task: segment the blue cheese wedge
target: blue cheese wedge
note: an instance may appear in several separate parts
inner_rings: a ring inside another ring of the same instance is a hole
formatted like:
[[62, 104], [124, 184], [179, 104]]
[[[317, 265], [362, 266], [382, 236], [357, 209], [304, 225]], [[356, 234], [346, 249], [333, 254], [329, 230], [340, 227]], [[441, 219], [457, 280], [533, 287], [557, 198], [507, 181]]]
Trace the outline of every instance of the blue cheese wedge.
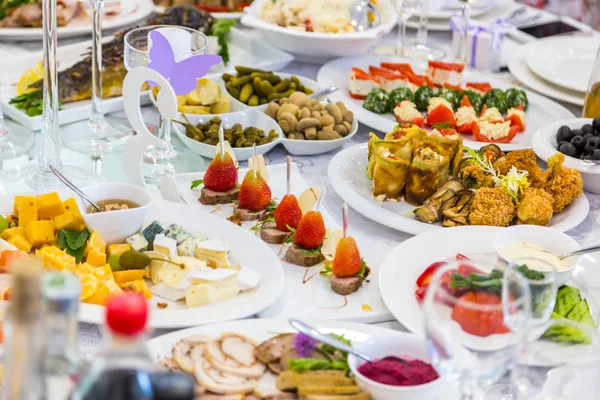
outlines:
[[186, 231], [179, 225], [175, 224], [171, 224], [168, 228], [165, 234], [167, 237], [176, 240], [176, 241], [178, 245], [189, 239], [193, 237], [190, 233]]
[[195, 245], [197, 240], [192, 237], [179, 244], [177, 247], [178, 252], [179, 256], [192, 256], [192, 258], [195, 254]]
[[199, 259], [207, 262], [208, 266], [215, 268], [232, 268], [227, 257], [228, 251], [228, 247], [227, 243], [221, 240], [207, 240], [203, 241], [197, 241], [195, 244], [195, 257]]
[[165, 228], [159, 221], [154, 221], [151, 223], [142, 230], [141, 235], [148, 241], [149, 245], [149, 249], [151, 249], [156, 235], [161, 234], [165, 232]]
[[257, 272], [248, 267], [241, 265], [238, 274], [238, 283], [240, 291], [247, 291], [252, 289], [256, 287], [260, 283], [261, 275]]
[[132, 249], [136, 251], [147, 251], [149, 247], [149, 243], [144, 236], [143, 236], [139, 233], [138, 233], [126, 239], [126, 243], [130, 244]]
[[170, 258], [174, 258], [178, 256], [177, 243], [175, 239], [170, 238], [163, 234], [157, 234], [154, 239], [153, 246], [154, 251], [164, 254]]
[[224, 300], [228, 298], [235, 297], [239, 292], [237, 273], [234, 273], [218, 281], [202, 281], [193, 285], [188, 291], [185, 296], [186, 305], [189, 307], [193, 307], [205, 304], [209, 304]]

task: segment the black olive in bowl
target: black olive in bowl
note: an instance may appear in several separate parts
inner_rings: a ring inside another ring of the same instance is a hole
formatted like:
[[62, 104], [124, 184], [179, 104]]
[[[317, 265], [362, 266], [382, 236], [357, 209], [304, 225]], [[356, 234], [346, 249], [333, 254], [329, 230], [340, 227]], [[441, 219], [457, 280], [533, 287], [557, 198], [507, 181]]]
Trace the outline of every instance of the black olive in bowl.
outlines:
[[568, 156], [573, 157], [577, 157], [578, 152], [577, 149], [572, 143], [568, 142], [563, 142], [559, 145], [558, 149], [560, 152]]
[[600, 147], [600, 141], [599, 141], [595, 138], [594, 138], [587, 141], [586, 142], [584, 146], [584, 154], [589, 156], [592, 152]]
[[574, 136], [583, 136], [583, 131], [580, 129], [573, 129], [572, 132]]
[[589, 159], [594, 160], [599, 160], [600, 162], [600, 149], [595, 149], [589, 157]]
[[587, 133], [583, 135], [583, 138], [585, 142], [587, 142], [592, 139], [596, 137], [596, 136], [591, 133]]
[[571, 139], [570, 143], [576, 148], [578, 152], [582, 151], [585, 144], [585, 142], [582, 136], [575, 136]]
[[584, 135], [587, 134], [592, 134], [594, 133], [594, 129], [593, 129], [592, 125], [588, 124], [586, 124], [582, 126], [581, 130], [583, 131]]
[[593, 127], [595, 131], [600, 133], [600, 117], [596, 118], [594, 118], [592, 122], [592, 127]]
[[559, 142], [566, 141], [570, 141], [573, 137], [574, 136], [572, 130], [567, 126], [562, 126], [558, 129], [557, 136], [557, 141]]

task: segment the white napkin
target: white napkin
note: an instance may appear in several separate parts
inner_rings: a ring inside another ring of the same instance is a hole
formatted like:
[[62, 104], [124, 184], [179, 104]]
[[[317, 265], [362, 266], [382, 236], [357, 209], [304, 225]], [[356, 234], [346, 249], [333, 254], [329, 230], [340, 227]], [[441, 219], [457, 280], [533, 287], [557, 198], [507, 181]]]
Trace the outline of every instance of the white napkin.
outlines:
[[600, 380], [597, 379], [600, 375], [600, 359], [590, 362], [571, 364], [552, 369], [548, 372], [546, 381], [537, 399], [544, 400], [573, 400], [594, 399], [600, 391]]

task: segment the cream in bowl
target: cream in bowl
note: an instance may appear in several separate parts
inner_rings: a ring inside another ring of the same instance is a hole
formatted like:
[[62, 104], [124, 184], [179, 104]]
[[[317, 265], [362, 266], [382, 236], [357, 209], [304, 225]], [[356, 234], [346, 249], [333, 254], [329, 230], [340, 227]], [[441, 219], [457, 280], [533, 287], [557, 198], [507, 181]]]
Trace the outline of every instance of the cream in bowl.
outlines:
[[558, 256], [545, 249], [530, 242], [525, 241], [523, 242], [516, 242], [511, 244], [503, 249], [499, 249], [499, 253], [501, 257], [507, 260], [515, 260], [523, 258], [532, 259], [528, 264], [529, 268], [542, 272], [552, 270], [549, 268], [549, 264], [557, 270], [555, 271], [561, 271], [572, 267], [572, 260], [568, 259], [561, 260]]
[[86, 187], [82, 190], [101, 208], [102, 212], [98, 212], [88, 203], [79, 198], [78, 201], [80, 210], [85, 210], [82, 214], [85, 223], [90, 231], [96, 230], [108, 244], [123, 242], [126, 238], [140, 231], [152, 206], [152, 195], [146, 189], [130, 184], [109, 182]]

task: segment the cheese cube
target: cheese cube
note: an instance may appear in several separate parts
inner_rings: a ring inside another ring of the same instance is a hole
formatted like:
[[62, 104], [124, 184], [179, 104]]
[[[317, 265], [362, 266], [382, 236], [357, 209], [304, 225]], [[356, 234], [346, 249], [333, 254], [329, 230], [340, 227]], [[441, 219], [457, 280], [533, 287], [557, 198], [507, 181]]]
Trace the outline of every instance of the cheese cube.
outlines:
[[4, 229], [0, 235], [1, 240], [2, 239], [7, 240], [14, 236], [18, 235], [25, 236], [25, 227], [19, 226], [21, 227], [19, 227]]
[[193, 257], [174, 257], [172, 261], [183, 266], [184, 267], [170, 263], [163, 263], [162, 267], [156, 272], [156, 278], [157, 282], [163, 282], [173, 287], [178, 287], [179, 284], [186, 279], [189, 273], [206, 267], [206, 263]]
[[120, 285], [126, 283], [134, 281], [143, 279], [145, 271], [143, 270], [125, 270], [123, 271], [117, 271], [113, 272], [113, 277], [116, 283]]
[[103, 286], [91, 296], [84, 300], [85, 303], [100, 305], [105, 305], [108, 299], [112, 296], [117, 295], [123, 292], [123, 291], [114, 281], [110, 280], [105, 282]]
[[66, 212], [71, 212], [79, 224], [81, 224], [84, 222], [76, 200], [72, 197], [63, 202], [63, 205]]
[[90, 297], [99, 290], [102, 285], [102, 281], [101, 283], [92, 272], [80, 271], [77, 270], [72, 272], [80, 279], [81, 285], [81, 289], [80, 300], [84, 300]]
[[178, 256], [177, 247], [177, 240], [166, 237], [164, 234], [157, 234], [154, 239], [153, 247], [154, 251], [167, 255], [170, 259]]
[[189, 238], [177, 246], [177, 250], [179, 255], [182, 256], [194, 256], [195, 254], [195, 247], [196, 239], [194, 238]]
[[226, 242], [219, 240], [207, 240], [203, 241], [197, 241], [195, 245], [195, 258], [206, 261], [209, 266], [215, 268], [233, 268], [227, 259], [228, 247]]
[[102, 253], [106, 253], [106, 243], [97, 231], [92, 231], [90, 235], [86, 244], [86, 247], [84, 251], [84, 256], [88, 257], [87, 256], [92, 249]]
[[161, 297], [167, 300], [175, 302], [184, 298], [189, 289], [182, 289], [174, 288], [169, 285], [165, 283], [160, 283], [155, 285], [150, 288], [150, 293], [156, 296]]
[[156, 235], [166, 232], [163, 226], [157, 221], [154, 221], [151, 223], [142, 230], [141, 235], [147, 240], [150, 245], [150, 249], [153, 244]]
[[60, 215], [65, 213], [65, 207], [62, 202], [57, 192], [52, 192], [38, 196], [38, 209], [39, 219], [44, 220], [52, 219]]
[[140, 234], [138, 233], [126, 239], [126, 242], [131, 245], [131, 249], [138, 251], [147, 251], [148, 249], [149, 244], [147, 240]]
[[120, 284], [119, 285], [120, 288], [128, 292], [133, 292], [141, 294], [147, 299], [152, 298], [152, 295], [143, 279], [140, 279]]
[[34, 248], [39, 248], [45, 244], [49, 244], [55, 241], [54, 229], [54, 225], [53, 221], [33, 221], [27, 225], [26, 229], [26, 236], [27, 240], [31, 243]]
[[16, 235], [7, 240], [7, 242], [13, 245], [19, 249], [28, 252], [32, 249], [32, 245], [24, 236], [20, 235]]
[[129, 244], [114, 244], [108, 246], [108, 257], [110, 257], [114, 255], [118, 255], [119, 256], [125, 252], [131, 250], [131, 245]]
[[38, 209], [38, 202], [36, 197], [30, 196], [23, 196], [19, 204], [19, 220], [18, 227], [26, 227], [30, 222], [39, 220]]
[[68, 211], [54, 218], [55, 227], [58, 232], [63, 229], [80, 230], [79, 223], [72, 212]]
[[17, 217], [18, 217], [19, 213], [19, 208], [21, 199], [26, 196], [15, 196], [14, 198], [13, 211], [13, 215]]
[[238, 284], [241, 291], [245, 291], [250, 290], [257, 286], [260, 283], [261, 275], [255, 271], [248, 267], [242, 265], [238, 273]]
[[171, 224], [173, 225], [170, 225], [165, 233], [165, 235], [169, 238], [176, 240], [177, 244], [181, 244], [182, 243], [186, 240], [193, 237], [192, 236], [192, 235], [186, 231], [180, 226], [176, 224]]
[[114, 281], [112, 271], [109, 264], [107, 264], [101, 267], [95, 267], [94, 270], [94, 275], [102, 282], [110, 281]]
[[74, 257], [66, 253], [65, 251], [53, 246], [46, 246], [37, 251], [37, 255], [41, 258], [44, 264], [44, 268], [48, 270], [59, 270], [74, 271], [76, 266], [76, 261]]
[[145, 269], [145, 277], [149, 278], [154, 284], [159, 284], [160, 280], [158, 276], [158, 271], [160, 271], [164, 265], [169, 264], [159, 260], [168, 258], [164, 254], [152, 251], [148, 251], [150, 252], [145, 252], [145, 254], [152, 258], [159, 259], [157, 260], [152, 260]]
[[185, 298], [187, 307], [192, 307], [205, 304], [209, 304], [224, 300], [228, 298], [235, 297], [239, 292], [237, 274], [233, 274], [226, 278], [215, 282], [205, 282], [196, 284], [191, 287], [186, 294]]
[[102, 253], [96, 250], [92, 249], [93, 250], [90, 250], [87, 256], [86, 263], [87, 263], [96, 267], [102, 267], [106, 265], [107, 261], [107, 257], [105, 253]]

